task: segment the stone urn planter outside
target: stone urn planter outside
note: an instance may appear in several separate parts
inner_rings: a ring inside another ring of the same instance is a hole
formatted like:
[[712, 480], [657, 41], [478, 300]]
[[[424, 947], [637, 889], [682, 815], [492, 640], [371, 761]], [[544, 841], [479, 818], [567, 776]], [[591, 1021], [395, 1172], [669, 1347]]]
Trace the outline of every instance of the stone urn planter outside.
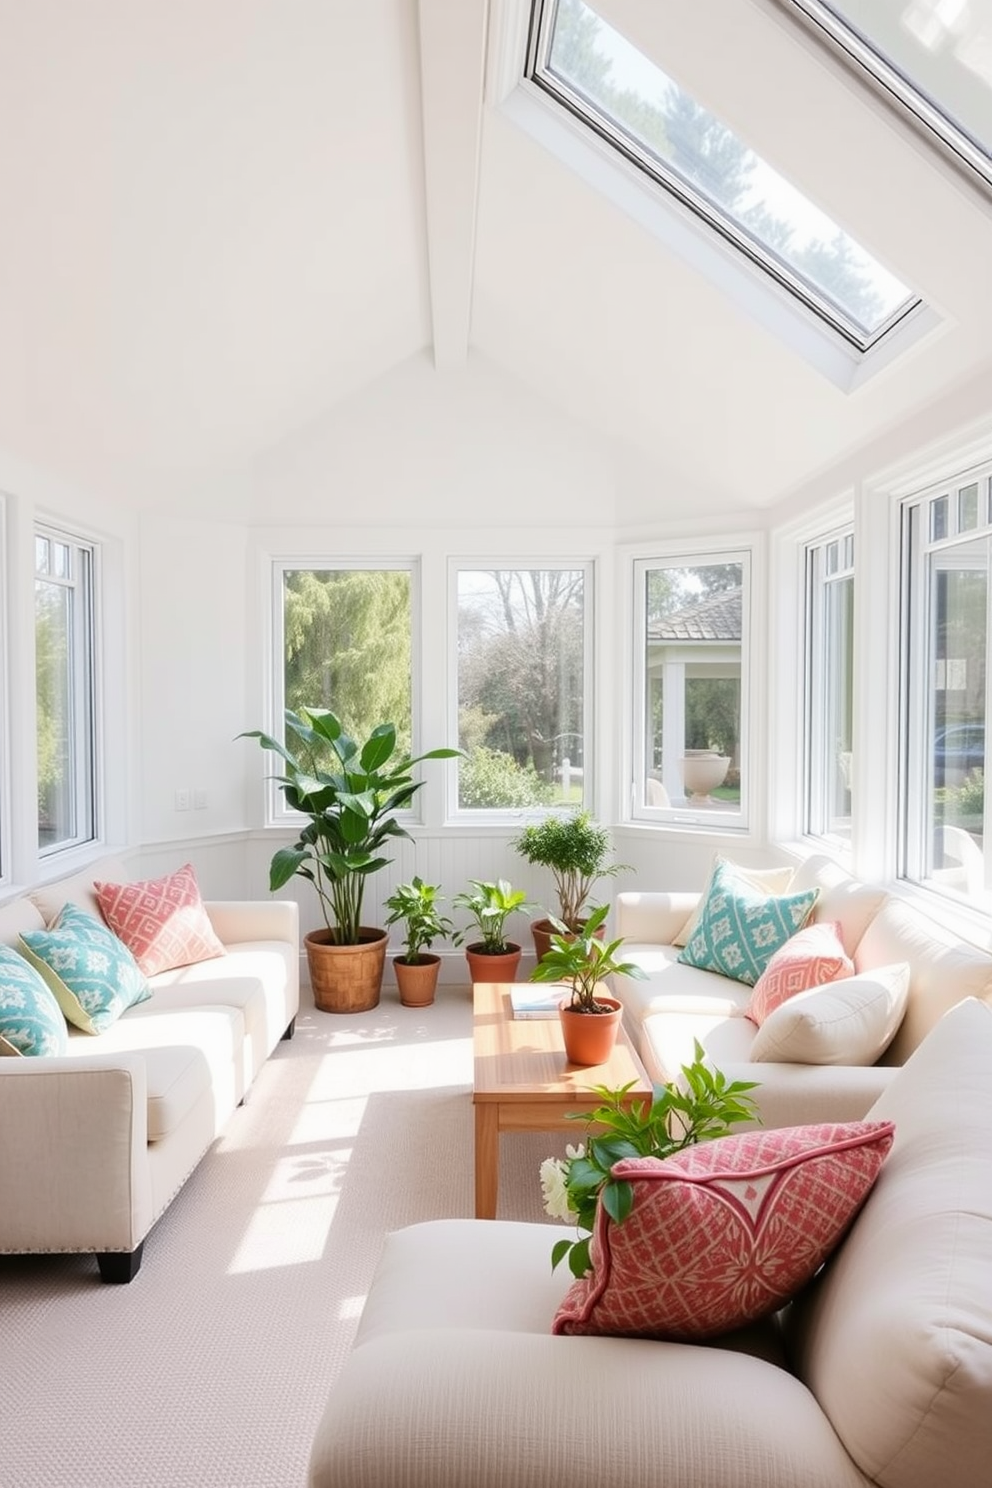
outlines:
[[691, 804], [711, 804], [711, 792], [723, 784], [730, 766], [730, 757], [720, 755], [712, 750], [686, 750], [680, 765], [686, 794]]

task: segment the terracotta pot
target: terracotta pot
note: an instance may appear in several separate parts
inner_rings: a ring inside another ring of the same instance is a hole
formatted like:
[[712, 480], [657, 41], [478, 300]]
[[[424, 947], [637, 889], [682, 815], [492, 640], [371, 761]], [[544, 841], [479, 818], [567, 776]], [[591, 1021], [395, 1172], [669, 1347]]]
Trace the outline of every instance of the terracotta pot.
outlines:
[[505, 942], [510, 948], [506, 954], [494, 954], [485, 952], [480, 942], [466, 946], [465, 953], [472, 982], [508, 983], [515, 981], [522, 954], [521, 946], [511, 942]]
[[611, 1009], [608, 1013], [577, 1012], [569, 1009], [567, 997], [559, 1007], [559, 1015], [567, 1060], [570, 1064], [585, 1066], [601, 1065], [608, 1061], [613, 1050], [622, 1020], [622, 1003], [604, 993], [597, 1000]]
[[322, 929], [306, 933], [304, 940], [315, 1007], [322, 1011], [350, 1013], [366, 1011], [377, 1006], [380, 996], [388, 937], [386, 930], [368, 927], [359, 927], [360, 942], [356, 945], [339, 945], [334, 942], [333, 931]]
[[441, 961], [441, 957], [433, 953], [421, 953], [414, 962], [407, 962], [401, 955], [393, 956], [393, 966], [402, 1005], [409, 1007], [421, 1007], [433, 1004]]

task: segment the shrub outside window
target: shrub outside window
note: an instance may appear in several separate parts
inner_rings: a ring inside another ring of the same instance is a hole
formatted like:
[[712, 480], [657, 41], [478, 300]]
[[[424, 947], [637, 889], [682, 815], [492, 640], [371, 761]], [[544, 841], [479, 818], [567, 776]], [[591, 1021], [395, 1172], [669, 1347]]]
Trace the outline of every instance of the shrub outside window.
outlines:
[[852, 822], [854, 535], [849, 530], [806, 547], [805, 623], [806, 627], [805, 706], [805, 833], [847, 846], [850, 842]]
[[94, 547], [60, 532], [38, 528], [35, 538], [35, 566], [36, 729], [38, 786], [38, 845], [43, 855], [93, 840], [96, 834], [95, 765]]
[[635, 561], [635, 653], [641, 676], [637, 685], [638, 709], [635, 809], [677, 813], [680, 820], [694, 820], [701, 824], [743, 826], [745, 805], [743, 788], [749, 563], [746, 554], [694, 555]]
[[457, 615], [457, 679], [458, 745], [467, 755], [458, 768], [458, 806], [460, 810], [512, 812], [582, 806], [588, 802], [591, 788], [588, 717], [591, 604], [591, 578], [587, 563], [565, 563], [528, 567], [455, 566], [454, 586]]

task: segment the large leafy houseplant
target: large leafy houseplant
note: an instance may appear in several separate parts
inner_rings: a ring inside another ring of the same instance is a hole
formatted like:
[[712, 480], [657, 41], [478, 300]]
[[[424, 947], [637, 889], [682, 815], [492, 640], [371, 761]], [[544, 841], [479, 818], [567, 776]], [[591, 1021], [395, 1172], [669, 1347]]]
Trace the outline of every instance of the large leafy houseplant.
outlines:
[[274, 777], [283, 791], [287, 806], [306, 818], [294, 845], [278, 849], [270, 864], [270, 890], [277, 891], [296, 874], [313, 883], [328, 931], [337, 946], [359, 945], [364, 891], [369, 877], [392, 860], [382, 852], [394, 839], [410, 837], [396, 813], [408, 807], [424, 782], [413, 778], [414, 767], [423, 761], [456, 757], [460, 750], [440, 747], [414, 757], [397, 753], [395, 725], [379, 724], [362, 744], [347, 736], [339, 719], [328, 709], [306, 707], [285, 713], [286, 743], [256, 729], [241, 736], [258, 739], [260, 746], [281, 756], [285, 773]]
[[523, 828], [510, 845], [529, 863], [547, 867], [551, 870], [558, 899], [558, 918], [572, 932], [580, 927], [591, 890], [599, 879], [619, 873], [626, 865], [610, 861], [611, 845], [609, 832], [593, 820], [590, 811], [578, 811], [566, 815], [552, 813], [539, 822], [530, 823]]
[[572, 1274], [579, 1279], [590, 1271], [590, 1242], [599, 1203], [614, 1223], [622, 1223], [631, 1211], [634, 1193], [628, 1181], [613, 1179], [612, 1169], [621, 1159], [639, 1157], [666, 1158], [695, 1143], [726, 1135], [737, 1124], [758, 1119], [750, 1092], [758, 1082], [728, 1081], [723, 1073], [706, 1065], [702, 1046], [695, 1040], [693, 1063], [681, 1067], [682, 1078], [657, 1087], [651, 1102], [624, 1102], [630, 1084], [613, 1090], [603, 1086], [592, 1087], [602, 1103], [589, 1112], [571, 1113], [570, 1118], [587, 1122], [586, 1142], [566, 1148], [566, 1158], [546, 1158], [539, 1169], [544, 1207], [549, 1216], [575, 1225], [578, 1238], [559, 1240], [552, 1249], [552, 1270], [566, 1257]]

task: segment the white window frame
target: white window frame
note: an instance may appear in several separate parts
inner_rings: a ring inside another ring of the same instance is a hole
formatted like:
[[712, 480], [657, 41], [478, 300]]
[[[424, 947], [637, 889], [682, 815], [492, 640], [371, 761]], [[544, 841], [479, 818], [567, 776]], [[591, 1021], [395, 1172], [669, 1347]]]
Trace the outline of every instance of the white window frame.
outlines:
[[[757, 750], [753, 728], [761, 710], [753, 695], [753, 645], [756, 632], [755, 546], [744, 540], [732, 547], [666, 545], [632, 556], [630, 565], [632, 674], [629, 808], [631, 821], [658, 826], [737, 835], [747, 835], [756, 812], [754, 759]], [[741, 794], [739, 811], [683, 806], [647, 806], [639, 784], [646, 778], [647, 768], [645, 576], [648, 570], [660, 568], [685, 568], [740, 563], [742, 567], [742, 604], [740, 726], [740, 770]]]
[[[84, 583], [82, 574], [72, 582], [73, 648], [70, 667], [73, 748], [72, 752], [73, 790], [78, 827], [83, 822], [83, 830], [44, 847], [38, 839], [38, 861], [52, 860], [101, 840], [100, 742], [101, 693], [100, 676], [101, 549], [99, 543], [55, 522], [39, 518], [34, 525], [33, 538], [67, 546], [85, 557], [87, 572]], [[83, 726], [86, 748], [79, 748], [80, 730], [77, 721], [80, 710], [84, 713]], [[33, 572], [37, 581], [36, 565]]]
[[[825, 572], [826, 553], [833, 544], [854, 546], [854, 525], [850, 522], [807, 541], [803, 547], [803, 618], [804, 640], [803, 699], [803, 808], [802, 825], [803, 835], [845, 854], [850, 852], [850, 840], [826, 829], [829, 766], [828, 743], [824, 736], [827, 718], [828, 666], [826, 618], [829, 588], [834, 584], [847, 580], [856, 582], [855, 555], [850, 563], [831, 576]], [[852, 790], [851, 835], [854, 827], [854, 811]], [[852, 673], [855, 665], [852, 624]]]
[[[583, 807], [596, 815], [595, 684], [596, 589], [597, 566], [593, 557], [499, 555], [451, 556], [448, 561], [448, 675], [450, 679], [448, 702], [448, 737], [457, 743], [459, 736], [458, 613], [458, 579], [461, 572], [579, 570], [584, 574], [583, 609], [582, 725], [583, 729]], [[463, 807], [459, 805], [458, 768], [448, 772], [446, 822], [453, 826], [503, 825], [538, 820], [561, 808], [552, 806], [529, 809]]]
[[7, 534], [7, 499], [0, 492], [0, 575], [4, 576], [0, 589], [0, 887], [11, 881], [11, 811], [12, 793], [11, 778], [10, 681], [11, 670], [8, 638], [10, 622], [9, 610], [11, 586], [8, 564], [9, 550]]
[[[272, 557], [270, 561], [271, 669], [270, 717], [267, 733], [280, 740], [284, 740], [285, 687], [284, 575], [289, 571], [403, 571], [410, 575], [411, 670], [411, 732], [414, 756], [419, 752], [421, 705], [421, 598], [420, 561], [414, 557], [311, 554]], [[279, 772], [280, 757], [267, 753], [265, 822], [269, 826], [295, 828], [302, 818], [301, 813], [288, 809], [282, 791], [271, 775]], [[418, 810], [407, 808], [395, 814], [406, 824], [420, 822]]]

